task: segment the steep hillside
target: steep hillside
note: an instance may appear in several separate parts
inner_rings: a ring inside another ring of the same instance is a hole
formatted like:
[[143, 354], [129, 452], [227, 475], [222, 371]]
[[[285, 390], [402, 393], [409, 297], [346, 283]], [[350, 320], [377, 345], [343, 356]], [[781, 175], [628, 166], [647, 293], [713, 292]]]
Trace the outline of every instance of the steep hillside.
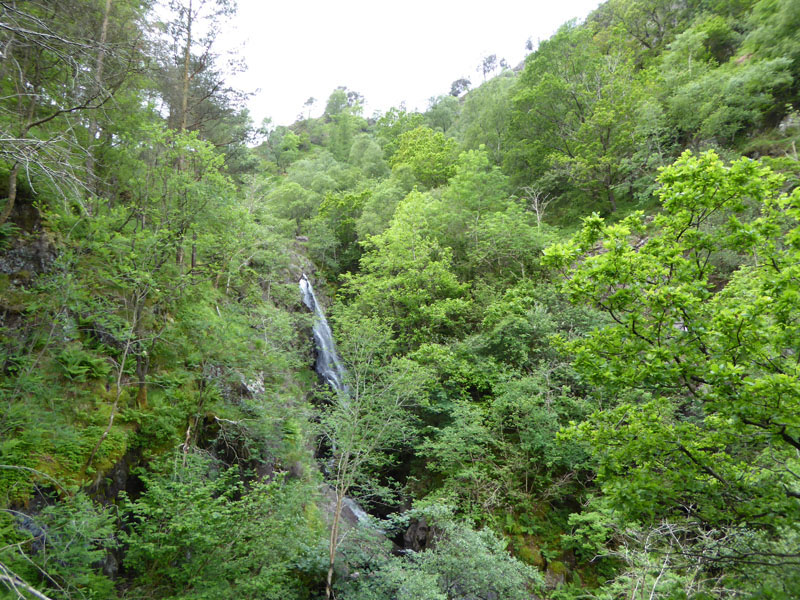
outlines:
[[[567, 23], [514, 70], [487, 56], [482, 86], [458, 79], [422, 113], [397, 107], [366, 118], [361, 94], [343, 87], [332, 91], [321, 117], [255, 130], [244, 107], [245, 94], [227, 86], [215, 39], [235, 8], [233, 1], [173, 2], [169, 8], [138, 0], [1, 3], [0, 240], [0, 597], [18, 598], [504, 599], [797, 597], [800, 593], [799, 373], [800, 245], [800, 11], [793, 0], [670, 1], [608, 0], [582, 23]], [[332, 327], [324, 336], [298, 285], [305, 273]], [[337, 351], [343, 367], [322, 378], [313, 369]]]

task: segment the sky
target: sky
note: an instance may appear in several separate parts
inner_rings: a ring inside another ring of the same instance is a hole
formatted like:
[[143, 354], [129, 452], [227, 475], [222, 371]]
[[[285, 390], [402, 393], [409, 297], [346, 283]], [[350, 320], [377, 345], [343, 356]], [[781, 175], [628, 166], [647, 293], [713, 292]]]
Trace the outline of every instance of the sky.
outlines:
[[477, 86], [484, 78], [476, 70], [485, 55], [495, 54], [514, 66], [524, 59], [526, 39], [531, 38], [534, 44], [551, 36], [560, 25], [573, 18], [583, 19], [601, 0], [491, 0], [482, 2], [445, 0], [351, 0], [344, 2], [317, 0], [239, 0], [239, 13], [224, 28], [221, 47], [236, 47], [247, 66], [247, 71], [234, 76], [230, 81], [235, 87], [255, 93], [248, 103], [253, 120], [258, 124], [265, 117], [271, 118], [274, 125], [288, 125], [295, 121], [310, 96], [317, 99], [310, 116], [320, 116], [331, 91], [340, 85], [360, 93], [366, 98], [364, 115], [369, 116], [405, 102], [408, 109], [427, 109], [429, 98], [448, 93], [454, 80], [467, 76]]

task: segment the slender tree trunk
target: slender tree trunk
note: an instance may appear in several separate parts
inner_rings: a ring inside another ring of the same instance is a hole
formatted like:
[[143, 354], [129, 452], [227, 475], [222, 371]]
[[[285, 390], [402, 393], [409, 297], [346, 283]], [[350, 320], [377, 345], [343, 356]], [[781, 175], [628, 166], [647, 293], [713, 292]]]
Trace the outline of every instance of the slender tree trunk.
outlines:
[[341, 515], [344, 492], [337, 488], [336, 493], [336, 502], [333, 520], [329, 542], [329, 564], [326, 582], [326, 599], [329, 600], [333, 597], [332, 583], [335, 563], [335, 557], [337, 548], [339, 524]]
[[[95, 94], [101, 94], [104, 66], [105, 52], [105, 46], [107, 39], [110, 12], [112, 4], [112, 0], [106, 0], [100, 35], [94, 78], [95, 82]], [[87, 150], [87, 157], [86, 164], [91, 186], [95, 196], [99, 196], [99, 186], [95, 171], [96, 163], [94, 153], [94, 146], [99, 128], [98, 122], [94, 113], [92, 113], [89, 128], [89, 147]]]
[[[0, 214], [0, 225], [4, 224], [11, 215], [15, 202], [17, 194], [17, 179], [21, 165], [21, 162], [15, 162], [9, 174], [8, 187], [8, 195], [6, 200], [6, 204]], [[24, 126], [20, 130], [19, 139], [26, 139], [28, 133], [34, 120], [33, 119], [35, 113], [38, 95], [38, 88], [35, 87], [31, 96], [30, 103], [27, 109]]]
[[[189, 0], [186, 21], [186, 43], [184, 47], [181, 102], [181, 118], [179, 130], [182, 134], [186, 131], [188, 123], [188, 104], [190, 73], [190, 64], [192, 37], [193, 13], [193, 1]], [[182, 224], [177, 234], [178, 240], [178, 247], [176, 255], [176, 263], [183, 274], [183, 268], [185, 252], [183, 247], [184, 235], [184, 228]], [[178, 171], [186, 171], [186, 162], [182, 152], [178, 158]]]
[[191, 268], [190, 272], [194, 274], [197, 264], [197, 234], [195, 231], [192, 236], [191, 259]]
[[0, 214], [0, 225], [4, 224], [7, 221], [11, 214], [14, 206], [17, 194], [17, 179], [20, 165], [17, 161], [12, 168], [8, 180], [8, 193], [5, 206]]
[[147, 408], [147, 389], [146, 380], [149, 364], [149, 357], [143, 351], [142, 345], [143, 333], [142, 315], [146, 294], [137, 298], [138, 305], [135, 310], [135, 326], [134, 330], [137, 344], [136, 363], [136, 373], [138, 386], [137, 397], [137, 404], [140, 409]]
[[192, 0], [189, 0], [187, 15], [186, 32], [186, 44], [184, 50], [184, 57], [183, 82], [181, 102], [181, 116], [180, 131], [183, 132], [186, 130], [188, 123], [188, 102], [190, 74], [190, 56], [192, 40], [192, 26], [193, 16], [192, 12], [193, 8], [192, 4]]

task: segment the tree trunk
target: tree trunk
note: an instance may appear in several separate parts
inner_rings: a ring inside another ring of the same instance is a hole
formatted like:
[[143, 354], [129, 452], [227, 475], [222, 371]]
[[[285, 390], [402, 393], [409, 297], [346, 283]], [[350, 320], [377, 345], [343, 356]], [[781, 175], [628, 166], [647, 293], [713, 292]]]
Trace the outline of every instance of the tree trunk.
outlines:
[[329, 565], [326, 582], [326, 599], [329, 600], [333, 597], [332, 584], [335, 562], [335, 558], [337, 547], [339, 523], [342, 509], [342, 505], [344, 493], [337, 489], [336, 494], [336, 502], [333, 520], [329, 542]]
[[4, 224], [10, 216], [15, 203], [17, 192], [17, 178], [20, 166], [20, 163], [15, 163], [9, 174], [8, 185], [8, 194], [5, 207], [0, 215], [0, 225]]
[[197, 243], [196, 245], [197, 238], [197, 234], [195, 231], [192, 236], [191, 259], [191, 268], [190, 272], [193, 274], [195, 271], [197, 264]]
[[[106, 0], [100, 35], [98, 52], [96, 61], [94, 81], [95, 85], [95, 94], [100, 94], [102, 89], [102, 81], [104, 68], [105, 52], [105, 46], [107, 39], [110, 12], [112, 3], [112, 0]], [[100, 192], [95, 170], [96, 164], [93, 145], [94, 146], [99, 128], [98, 122], [94, 113], [92, 113], [89, 125], [89, 132], [86, 165], [91, 189], [95, 196], [99, 196]]]
[[185, 132], [188, 124], [188, 103], [189, 85], [190, 77], [189, 73], [190, 67], [190, 57], [192, 38], [192, 22], [193, 18], [192, 9], [192, 0], [189, 0], [187, 15], [186, 30], [186, 44], [184, 50], [184, 58], [183, 81], [181, 104], [181, 115], [180, 132]]
[[137, 399], [137, 405], [139, 409], [143, 409], [147, 408], [147, 390], [146, 379], [149, 368], [149, 362], [148, 357], [137, 353], [136, 372], [138, 382]]
[[616, 212], [617, 208], [616, 200], [615, 199], [615, 195], [612, 187], [608, 186], [608, 198], [611, 208], [611, 212]]
[[144, 350], [142, 346], [143, 333], [142, 316], [146, 295], [136, 299], [138, 303], [135, 312], [135, 325], [134, 329], [137, 348], [136, 357], [136, 372], [138, 388], [137, 393], [137, 404], [138, 408], [143, 409], [147, 407], [147, 390], [146, 379], [149, 367], [149, 358]]

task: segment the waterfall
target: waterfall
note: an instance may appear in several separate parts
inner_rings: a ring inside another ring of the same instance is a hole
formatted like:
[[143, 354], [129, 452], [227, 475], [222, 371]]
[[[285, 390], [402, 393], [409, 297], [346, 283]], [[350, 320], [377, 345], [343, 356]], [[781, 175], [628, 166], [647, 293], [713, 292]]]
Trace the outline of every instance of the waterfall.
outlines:
[[[304, 273], [299, 282], [303, 302], [314, 315], [312, 330], [317, 352], [315, 369], [322, 379], [339, 394], [338, 400], [346, 406], [349, 399], [349, 389], [344, 382], [345, 370], [338, 356], [330, 327], [324, 314], [316, 299], [312, 285]], [[343, 499], [343, 507], [350, 515], [351, 523], [365, 523], [370, 524], [369, 515], [356, 501], [346, 495]], [[329, 493], [333, 494], [335, 504], [335, 492], [330, 486], [326, 486]], [[375, 530], [382, 534], [384, 530], [372, 526]]]
[[304, 273], [299, 283], [304, 304], [314, 313], [313, 328], [313, 334], [317, 351], [317, 356], [315, 368], [316, 372], [337, 392], [348, 392], [347, 387], [344, 383], [345, 372], [337, 353], [331, 330], [324, 313], [316, 300], [312, 285]]

